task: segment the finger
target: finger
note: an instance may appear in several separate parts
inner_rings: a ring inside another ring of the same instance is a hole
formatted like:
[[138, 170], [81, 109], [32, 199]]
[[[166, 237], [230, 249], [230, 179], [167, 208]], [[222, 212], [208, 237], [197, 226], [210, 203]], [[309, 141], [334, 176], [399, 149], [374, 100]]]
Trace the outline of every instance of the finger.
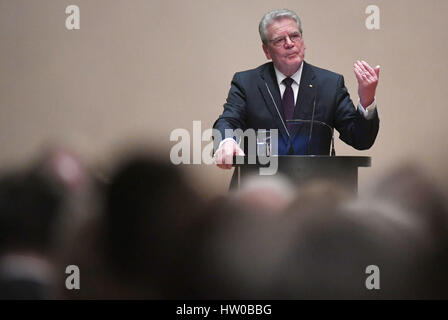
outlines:
[[363, 74], [363, 78], [368, 82], [375, 81], [375, 74], [372, 75], [366, 66], [361, 62], [360, 61], [360, 65], [359, 65], [361, 69]]
[[222, 149], [218, 155], [217, 160], [218, 164], [224, 166], [226, 165], [226, 160], [227, 162], [226, 156], [227, 152], [226, 154], [226, 149], [224, 149], [226, 148]]
[[219, 168], [224, 169], [229, 169], [229, 165], [227, 163], [228, 160], [225, 155], [225, 151], [223, 150], [219, 155], [219, 157], [217, 157], [217, 164]]
[[373, 70], [367, 62], [363, 60], [360, 61], [360, 62], [363, 67], [367, 70], [371, 69]]
[[371, 82], [375, 81], [375, 77], [370, 74], [369, 72], [365, 72], [363, 75], [363, 77], [364, 77], [366, 81]]
[[365, 67], [362, 62], [359, 62], [358, 66], [359, 66], [364, 73], [368, 73], [367, 69]]
[[367, 61], [366, 64], [364, 66], [368, 72], [367, 77], [369, 80], [370, 81], [376, 81], [378, 80], [377, 75], [376, 76], [375, 70], [371, 69], [373, 68], [367, 64]]
[[369, 73], [370, 77], [372, 77], [374, 79], [376, 78], [376, 74], [375, 72], [370, 66], [367, 62], [363, 61], [362, 60], [363, 65]]
[[363, 73], [362, 69], [357, 65], [355, 65], [354, 68], [359, 74], [360, 75], [364, 74]]
[[355, 70], [355, 73], [358, 83], [360, 83], [364, 81], [361, 73], [357, 70]]
[[232, 164], [233, 152], [229, 152], [227, 149], [224, 155], [224, 163], [228, 165], [231, 165]]
[[362, 65], [361, 61], [357, 60], [355, 64], [362, 70]]
[[362, 77], [368, 81], [374, 81], [375, 79], [375, 77], [371, 75], [367, 68], [361, 63], [360, 62], [359, 67], [361, 69]]
[[232, 157], [234, 156], [231, 156], [229, 161], [228, 157], [225, 162], [225, 164], [223, 164], [225, 169], [231, 169], [232, 167]]
[[362, 81], [362, 76], [360, 72], [358, 71], [360, 70], [354, 69], [354, 72], [356, 77], [358, 81], [358, 82]]
[[237, 147], [236, 152], [237, 155], [240, 156], [245, 156], [245, 153], [244, 152], [241, 148]]
[[379, 77], [380, 67], [381, 66], [377, 65], [374, 70], [374, 71], [376, 75], [378, 79]]
[[359, 81], [363, 81], [363, 72], [356, 64], [354, 68], [354, 69], [356, 76]]
[[362, 73], [362, 71], [356, 63], [354, 65], [354, 70], [357, 74], [361, 75]]
[[364, 71], [362, 64], [358, 61], [359, 62], [355, 63], [355, 67], [360, 71], [360, 75], [361, 74], [365, 73], [365, 69]]

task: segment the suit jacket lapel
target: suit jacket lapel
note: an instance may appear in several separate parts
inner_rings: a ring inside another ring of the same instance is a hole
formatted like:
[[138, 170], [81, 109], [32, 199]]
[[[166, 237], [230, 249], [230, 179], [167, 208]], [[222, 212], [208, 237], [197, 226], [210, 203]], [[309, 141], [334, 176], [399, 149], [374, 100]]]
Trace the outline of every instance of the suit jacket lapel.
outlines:
[[274, 64], [270, 63], [260, 72], [260, 76], [258, 84], [259, 89], [265, 101], [268, 108], [272, 115], [276, 125], [279, 129], [281, 134], [285, 136], [288, 135], [285, 128], [284, 115], [280, 93], [273, 65]]
[[315, 75], [309, 64], [307, 64], [304, 60], [302, 74], [300, 82], [298, 96], [295, 107], [294, 112], [294, 119], [310, 120], [312, 112], [313, 104], [315, 98], [316, 92], [316, 85], [314, 82]]

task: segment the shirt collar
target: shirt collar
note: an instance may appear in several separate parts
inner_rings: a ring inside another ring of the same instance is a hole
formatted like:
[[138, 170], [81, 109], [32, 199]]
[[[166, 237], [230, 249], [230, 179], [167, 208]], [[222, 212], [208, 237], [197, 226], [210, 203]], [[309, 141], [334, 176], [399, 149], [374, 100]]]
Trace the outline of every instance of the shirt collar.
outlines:
[[[304, 62], [302, 61], [301, 65], [297, 71], [289, 78], [291, 78], [299, 85], [300, 83], [303, 67]], [[285, 78], [288, 78], [278, 70], [274, 64], [274, 68], [278, 84], [280, 87], [280, 85]]]

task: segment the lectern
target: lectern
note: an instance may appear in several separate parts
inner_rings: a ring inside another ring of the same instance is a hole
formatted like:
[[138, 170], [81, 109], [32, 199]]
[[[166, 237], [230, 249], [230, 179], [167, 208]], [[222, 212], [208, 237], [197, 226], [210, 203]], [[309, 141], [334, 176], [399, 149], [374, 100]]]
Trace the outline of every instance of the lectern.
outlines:
[[[356, 194], [358, 187], [358, 167], [371, 167], [371, 157], [361, 156], [336, 156], [316, 155], [312, 156], [292, 155], [278, 155], [271, 158], [277, 157], [278, 172], [289, 177], [293, 183], [300, 185], [314, 179], [323, 179], [337, 184]], [[257, 157], [255, 162], [247, 157], [235, 156], [233, 161], [236, 172], [235, 177], [237, 181], [232, 181], [231, 187], [239, 187], [245, 178], [249, 175], [259, 174], [260, 167], [268, 167], [266, 159]]]

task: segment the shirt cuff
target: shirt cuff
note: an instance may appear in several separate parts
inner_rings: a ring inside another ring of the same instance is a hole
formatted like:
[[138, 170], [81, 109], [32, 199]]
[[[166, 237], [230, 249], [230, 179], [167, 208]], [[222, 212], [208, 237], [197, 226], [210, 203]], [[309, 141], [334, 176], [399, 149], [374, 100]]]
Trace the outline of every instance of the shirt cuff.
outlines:
[[376, 100], [374, 97], [374, 100], [370, 105], [365, 108], [361, 105], [360, 101], [358, 99], [358, 110], [362, 113], [365, 118], [365, 119], [369, 120], [373, 118], [373, 115], [376, 108]]
[[220, 143], [219, 142], [218, 149], [221, 147], [223, 143], [230, 140], [234, 142], [236, 144], [237, 144], [235, 140], [232, 138], [227, 138], [223, 139]]

